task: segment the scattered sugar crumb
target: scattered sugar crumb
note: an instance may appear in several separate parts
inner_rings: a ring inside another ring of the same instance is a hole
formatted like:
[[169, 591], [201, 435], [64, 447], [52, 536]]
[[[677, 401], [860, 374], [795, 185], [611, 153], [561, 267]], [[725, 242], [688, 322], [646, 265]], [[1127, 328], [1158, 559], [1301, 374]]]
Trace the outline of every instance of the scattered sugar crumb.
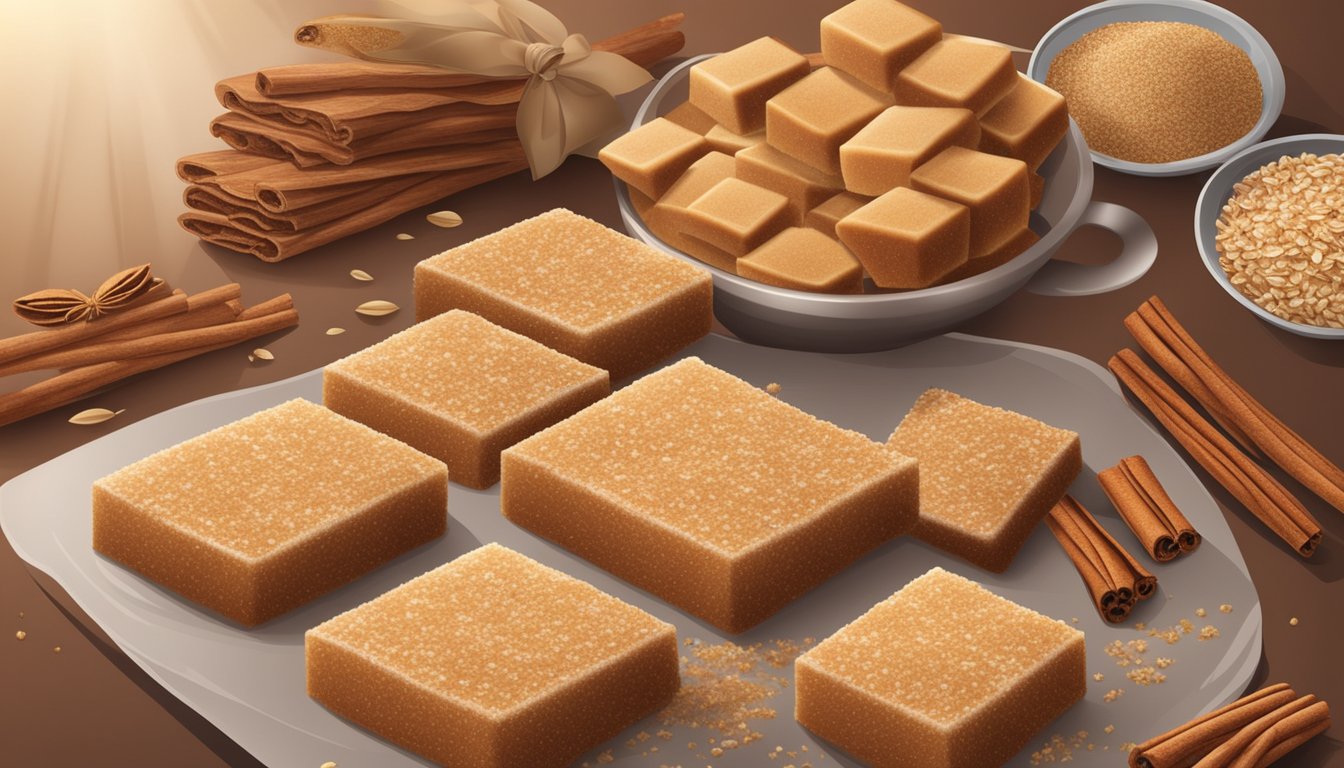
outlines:
[[1232, 605], [1228, 604], [1223, 604], [1218, 607], [1221, 613], [1227, 614], [1232, 613], [1233, 609]]
[[1296, 626], [1299, 624], [1299, 620], [1297, 617], [1294, 617], [1290, 618], [1289, 623], [1292, 626]]
[[765, 388], [766, 392], [772, 395], [776, 395], [782, 390], [782, 386], [776, 382], [770, 382]]

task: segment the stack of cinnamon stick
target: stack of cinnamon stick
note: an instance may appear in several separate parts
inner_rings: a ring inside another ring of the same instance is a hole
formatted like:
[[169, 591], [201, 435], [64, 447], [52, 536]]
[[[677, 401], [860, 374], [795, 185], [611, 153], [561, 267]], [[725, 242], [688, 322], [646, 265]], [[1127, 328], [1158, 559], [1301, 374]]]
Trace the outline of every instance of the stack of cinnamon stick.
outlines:
[[1269, 765], [1329, 728], [1331, 723], [1329, 705], [1313, 695], [1298, 696], [1287, 684], [1279, 683], [1262, 689], [1134, 747], [1129, 754], [1128, 765], [1133, 768], [1259, 768]]
[[0, 426], [64, 405], [127, 377], [298, 324], [298, 316], [288, 293], [250, 307], [241, 305], [239, 284], [229, 284], [191, 295], [169, 290], [160, 282], [134, 305], [113, 314], [0, 340], [0, 377], [36, 370], [60, 370], [56, 375], [23, 388], [0, 394]]
[[1125, 325], [1144, 351], [1221, 426], [1221, 430], [1197, 411], [1180, 393], [1130, 349], [1120, 350], [1108, 364], [1119, 380], [1211, 476], [1269, 528], [1303, 557], [1311, 557], [1322, 538], [1321, 526], [1296, 497], [1247, 453], [1264, 456], [1340, 511], [1344, 511], [1344, 472], [1266, 409], [1219, 367], [1156, 296], [1126, 318]]
[[[526, 81], [465, 76], [422, 65], [349, 62], [276, 67], [220, 81], [215, 94], [227, 112], [213, 120], [210, 131], [232, 149], [190, 155], [178, 161], [177, 174], [189, 185], [183, 197], [190, 211], [179, 216], [180, 225], [201, 239], [269, 261], [279, 261], [371, 227], [462, 190], [523, 170], [528, 165], [515, 130], [516, 109]], [[618, 53], [645, 68], [677, 52], [685, 43], [678, 28], [685, 15], [675, 13], [592, 45], [595, 50]]]

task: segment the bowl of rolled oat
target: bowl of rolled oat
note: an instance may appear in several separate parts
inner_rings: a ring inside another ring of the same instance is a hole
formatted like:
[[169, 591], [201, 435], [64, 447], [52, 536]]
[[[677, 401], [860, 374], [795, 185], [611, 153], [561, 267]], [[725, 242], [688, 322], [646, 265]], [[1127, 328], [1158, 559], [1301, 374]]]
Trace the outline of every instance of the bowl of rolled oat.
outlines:
[[1206, 268], [1233, 298], [1270, 324], [1293, 333], [1314, 338], [1344, 339], [1344, 135], [1310, 134], [1277, 139], [1256, 144], [1229, 159], [1209, 178], [1198, 199], [1195, 215], [1195, 238]]

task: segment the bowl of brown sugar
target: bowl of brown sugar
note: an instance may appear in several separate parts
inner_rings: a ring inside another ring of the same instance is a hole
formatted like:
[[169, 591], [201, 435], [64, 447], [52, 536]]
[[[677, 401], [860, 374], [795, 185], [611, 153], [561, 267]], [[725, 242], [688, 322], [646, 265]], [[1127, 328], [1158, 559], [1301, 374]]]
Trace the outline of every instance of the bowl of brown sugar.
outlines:
[[1302, 336], [1327, 339], [1344, 339], [1344, 135], [1311, 134], [1281, 138], [1256, 144], [1231, 158], [1211, 176], [1199, 196], [1195, 213], [1195, 237], [1205, 265], [1214, 278], [1234, 299], [1271, 325]]
[[1249, 23], [1225, 9], [1202, 0], [1108, 0], [1076, 12], [1049, 30], [1033, 51], [1027, 75], [1064, 95], [1096, 163], [1124, 173], [1149, 176], [1186, 175], [1215, 167], [1260, 140], [1279, 117], [1284, 102], [1285, 80], [1280, 62], [1266, 39]]

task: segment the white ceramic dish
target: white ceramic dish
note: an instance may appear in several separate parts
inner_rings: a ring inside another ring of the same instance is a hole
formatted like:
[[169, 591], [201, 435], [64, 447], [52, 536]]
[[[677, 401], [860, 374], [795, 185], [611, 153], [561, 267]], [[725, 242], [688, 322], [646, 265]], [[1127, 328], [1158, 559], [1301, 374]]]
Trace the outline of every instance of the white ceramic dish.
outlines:
[[[979, 275], [942, 286], [904, 292], [846, 296], [809, 293], [765, 285], [706, 265], [663, 242], [644, 225], [623, 182], [616, 180], [616, 197], [629, 234], [667, 253], [707, 269], [714, 277], [714, 311], [720, 322], [740, 338], [758, 344], [801, 350], [836, 352], [861, 352], [890, 349], [950, 330], [971, 317], [983, 313], [1023, 287], [1045, 295], [1076, 296], [1113, 291], [1142, 278], [1157, 256], [1157, 240], [1144, 220], [1127, 207], [1092, 201], [1092, 165], [1081, 133], [1074, 124], [1064, 140], [1038, 171], [1046, 178], [1044, 198], [1032, 216], [1031, 227], [1042, 240], [1007, 263]], [[1090, 266], [1050, 260], [1074, 229], [1090, 224], [1114, 232], [1123, 242], [1122, 254], [1106, 265]], [[687, 98], [690, 67], [714, 54], [689, 59], [669, 72], [653, 88], [632, 123], [636, 128], [668, 112]]]
[[[890, 352], [833, 356], [771, 349], [712, 335], [686, 350], [755, 384], [782, 383], [781, 398], [820, 417], [884, 441], [924, 387], [940, 386], [1080, 432], [1086, 469], [1071, 490], [1118, 540], [1134, 547], [1134, 539], [1105, 501], [1093, 474], [1130, 454], [1144, 454], [1171, 495], [1205, 538], [1195, 555], [1151, 568], [1161, 579], [1161, 593], [1138, 606], [1125, 627], [1105, 626], [1091, 606], [1075, 571], [1045, 526], [1038, 527], [1005, 574], [988, 574], [905, 536], [880, 548], [747, 633], [731, 638], [740, 643], [827, 636], [932, 566], [943, 566], [1037, 611], [1071, 621], [1087, 635], [1088, 671], [1105, 673], [1105, 682], [1088, 681], [1086, 698], [1031, 740], [1010, 765], [1023, 768], [1052, 735], [1088, 731], [1096, 752], [1074, 751], [1077, 768], [1116, 766], [1121, 744], [1152, 736], [1241, 695], [1261, 658], [1261, 610], [1254, 586], [1229, 528], [1211, 497], [1172, 447], [1124, 399], [1110, 374], [1089, 360], [1055, 350], [952, 334]], [[676, 625], [679, 636], [718, 643], [724, 636], [704, 623], [509, 523], [499, 512], [499, 487], [482, 492], [451, 486], [448, 534], [343, 588], [249, 632], [205, 612], [91, 551], [89, 486], [96, 478], [184, 439], [295, 397], [321, 400], [320, 370], [284, 381], [198, 401], [127, 426], [30, 471], [0, 487], [0, 527], [21, 558], [46, 573], [148, 674], [267, 766], [315, 766], [331, 760], [342, 766], [410, 768], [427, 764], [328, 712], [304, 694], [303, 631], [479, 545], [494, 540], [577, 577]], [[664, 728], [656, 716], [641, 722], [583, 759], [594, 765], [598, 750], [610, 749], [616, 768], [653, 768], [667, 764], [746, 768], [805, 761], [765, 758], [775, 744], [794, 750], [807, 744], [812, 765], [858, 765], [795, 724], [791, 688], [767, 701], [779, 717], [751, 722], [764, 739], [714, 758], [696, 758], [715, 731], [673, 726], [674, 738], [629, 749], [625, 740]], [[1108, 643], [1148, 638], [1133, 622], [1168, 628], [1184, 618], [1219, 627], [1221, 637], [1202, 643], [1189, 636], [1159, 652], [1176, 660], [1163, 685], [1137, 687], [1105, 652]], [[1103, 701], [1111, 688], [1127, 689], [1121, 700]], [[1211, 610], [1224, 602], [1236, 607], [1230, 615]], [[1194, 618], [1198, 607], [1210, 609], [1207, 618]], [[771, 672], [792, 678], [792, 667]]]
[[1091, 151], [1094, 163], [1125, 173], [1144, 176], [1174, 176], [1192, 174], [1215, 167], [1262, 138], [1281, 114], [1286, 90], [1284, 73], [1277, 57], [1267, 40], [1249, 23], [1227, 10], [1204, 0], [1106, 0], [1078, 11], [1062, 20], [1046, 33], [1034, 49], [1026, 73], [1037, 82], [1045, 83], [1053, 59], [1064, 49], [1088, 32], [1111, 23], [1145, 21], [1168, 21], [1189, 23], [1209, 29], [1246, 52], [1260, 77], [1263, 95], [1261, 116], [1249, 133], [1226, 147], [1203, 155], [1174, 162], [1153, 164], [1132, 162]]
[[1305, 152], [1318, 155], [1344, 153], [1344, 135], [1328, 134], [1308, 134], [1281, 138], [1256, 144], [1240, 152], [1223, 164], [1209, 179], [1200, 193], [1195, 210], [1194, 235], [1204, 265], [1218, 284], [1241, 305], [1271, 325], [1301, 336], [1323, 339], [1344, 339], [1344, 329], [1299, 324], [1283, 319], [1261, 307], [1240, 292], [1232, 283], [1220, 264], [1215, 242], [1217, 221], [1223, 207], [1232, 195], [1234, 185], [1254, 171], [1285, 156], [1298, 156]]

